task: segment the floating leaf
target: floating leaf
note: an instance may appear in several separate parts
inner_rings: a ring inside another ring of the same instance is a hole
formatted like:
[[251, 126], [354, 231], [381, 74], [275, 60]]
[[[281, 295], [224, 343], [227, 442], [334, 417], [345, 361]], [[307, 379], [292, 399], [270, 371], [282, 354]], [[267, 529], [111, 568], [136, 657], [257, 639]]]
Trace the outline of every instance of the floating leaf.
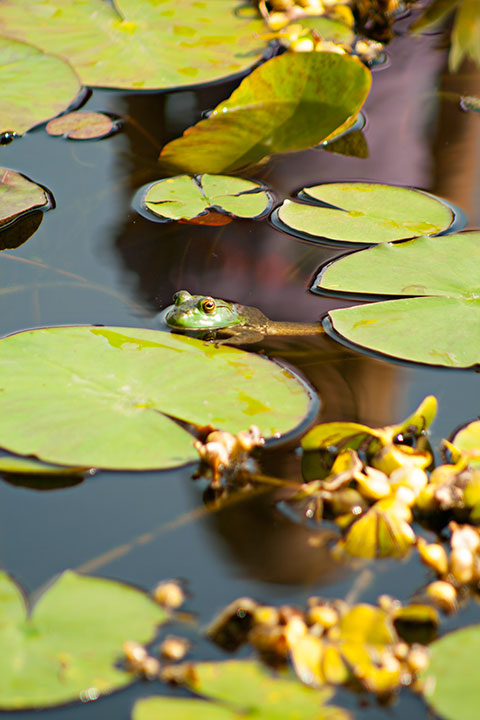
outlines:
[[67, 571], [41, 595], [29, 615], [21, 591], [4, 571], [0, 573], [0, 612], [2, 619], [0, 626], [0, 671], [2, 679], [0, 690], [0, 709], [5, 710], [46, 707], [70, 701], [96, 699], [99, 695], [111, 692], [132, 682], [136, 678], [117, 665], [122, 658], [122, 643], [129, 639], [146, 644], [154, 637], [157, 626], [166, 620], [166, 613], [138, 589], [109, 580], [83, 576]]
[[[230, 715], [220, 714], [216, 709], [225, 706], [215, 704], [206, 706], [214, 709], [213, 718], [238, 718], [246, 716], [287, 720], [347, 720], [350, 716], [345, 710], [325, 704], [333, 694], [330, 689], [314, 689], [303, 686], [297, 681], [280, 677], [274, 677], [257, 662], [231, 661], [211, 663], [197, 663], [191, 666], [192, 672], [187, 674], [186, 681], [193, 691], [219, 703], [225, 703], [230, 710]], [[175, 718], [175, 714], [169, 715], [165, 710], [175, 712], [174, 705], [164, 705], [164, 698], [149, 698], [136, 704], [133, 715], [133, 720], [155, 720], [162, 717]], [[189, 709], [195, 719], [197, 710], [205, 712], [205, 701], [192, 700], [190, 708], [185, 705], [186, 701], [182, 699], [185, 709]]]
[[40, 461], [33, 458], [28, 458], [9, 455], [0, 455], [0, 473], [9, 473], [31, 475], [80, 475], [88, 471], [88, 468], [77, 467], [68, 467], [46, 463]]
[[457, 449], [471, 453], [480, 453], [480, 420], [475, 420], [460, 429], [454, 436], [452, 442], [456, 449]]
[[287, 432], [306, 419], [312, 400], [306, 387], [289, 371], [262, 357], [229, 347], [217, 347], [192, 338], [156, 331], [131, 328], [86, 327], [56, 327], [19, 333], [0, 340], [0, 372], [2, 379], [0, 398], [0, 446], [24, 456], [34, 454], [44, 461], [66, 465], [127, 469], [143, 469], [169, 467], [197, 460], [197, 454], [192, 445], [194, 438], [177, 421], [217, 427], [236, 433], [255, 422], [265, 437]]
[[480, 689], [475, 680], [474, 668], [476, 668], [480, 651], [480, 625], [473, 625], [448, 634], [434, 642], [430, 646], [430, 662], [428, 668], [422, 677], [423, 691], [426, 700], [444, 720], [477, 720], [480, 701]]
[[347, 46], [353, 42], [355, 35], [353, 29], [343, 22], [326, 16], [308, 16], [306, 17], [299, 17], [294, 19], [294, 23], [310, 30], [314, 30], [318, 37], [325, 41], [335, 42]]
[[[293, 202], [287, 199], [278, 210], [278, 218], [282, 224], [281, 229], [294, 235], [312, 240], [318, 238], [358, 244], [373, 244], [437, 233], [449, 227], [453, 219], [452, 211], [441, 201], [418, 190], [382, 184], [354, 182], [323, 184], [306, 188], [299, 194], [304, 203]], [[331, 207], [322, 206], [318, 203], [325, 203]]]
[[48, 209], [50, 206], [50, 200], [46, 191], [35, 183], [29, 180], [19, 173], [15, 171], [4, 168], [0, 168], [0, 228], [9, 224], [16, 220], [23, 214], [39, 208]]
[[183, 175], [158, 181], [149, 186], [144, 195], [143, 204], [152, 212], [161, 218], [174, 220], [185, 219], [189, 220], [205, 214], [207, 210], [215, 208], [221, 212], [244, 218], [256, 218], [268, 212], [273, 202], [273, 196], [259, 183], [240, 178], [218, 175], [211, 175], [205, 174], [195, 178], [187, 175]]
[[203, 172], [214, 173], [229, 172], [255, 163], [269, 155], [306, 149], [320, 143], [352, 115], [357, 115], [367, 96], [371, 81], [370, 72], [360, 61], [347, 55], [325, 52], [314, 53], [286, 53], [270, 60], [256, 69], [246, 78], [227, 100], [215, 108], [208, 118], [187, 129], [183, 136], [167, 144], [163, 149], [159, 159], [164, 164], [193, 174]]
[[78, 77], [69, 64], [60, 58], [44, 53], [35, 46], [0, 36], [0, 133], [13, 132], [20, 134], [60, 113], [73, 103], [81, 88]]
[[[264, 51], [259, 35], [265, 27], [262, 21], [250, 18], [258, 16], [253, 9], [246, 19], [238, 11], [238, 0], [161, 0], [117, 0], [111, 3], [100, 0], [49, 0], [48, 5], [36, 0], [2, 0], [2, 10], [0, 18], [0, 32], [5, 35], [30, 42], [69, 61], [85, 85], [131, 89], [154, 89], [178, 87], [210, 82], [245, 71], [261, 58]], [[38, 84], [39, 91], [44, 92], [43, 78]]]
[[63, 135], [71, 139], [84, 140], [101, 138], [105, 137], [115, 131], [117, 125], [111, 117], [102, 113], [94, 112], [82, 112], [79, 111], [66, 114], [52, 120], [46, 126], [46, 131], [51, 135]]
[[312, 289], [320, 291], [340, 291], [356, 294], [407, 296], [407, 299], [398, 299], [331, 311], [329, 315], [335, 331], [355, 344], [402, 359], [431, 364], [458, 367], [468, 367], [480, 362], [480, 300], [478, 296], [478, 264], [480, 260], [480, 232], [466, 232], [454, 235], [433, 238], [421, 237], [402, 244], [378, 246], [348, 255], [327, 266], [316, 279]]

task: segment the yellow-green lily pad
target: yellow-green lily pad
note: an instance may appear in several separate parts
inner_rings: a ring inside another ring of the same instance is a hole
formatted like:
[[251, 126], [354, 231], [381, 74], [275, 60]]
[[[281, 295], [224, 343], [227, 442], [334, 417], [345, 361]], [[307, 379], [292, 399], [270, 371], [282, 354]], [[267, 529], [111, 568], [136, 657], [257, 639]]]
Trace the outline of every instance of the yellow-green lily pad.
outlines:
[[2, 680], [0, 687], [0, 710], [43, 708], [77, 700], [91, 700], [130, 684], [136, 678], [119, 665], [122, 658], [122, 643], [128, 640], [146, 643], [153, 639], [157, 626], [167, 619], [166, 613], [140, 590], [106, 579], [78, 575], [71, 571], [65, 571], [39, 598], [30, 610], [20, 589], [5, 572], [0, 572], [0, 673]]
[[52, 205], [49, 196], [45, 190], [16, 171], [5, 168], [0, 168], [0, 229], [14, 222], [24, 214], [37, 209], [47, 210]]
[[204, 174], [196, 177], [183, 175], [158, 181], [147, 187], [143, 194], [143, 205], [156, 216], [164, 220], [192, 219], [204, 214], [211, 209], [242, 218], [257, 218], [268, 212], [273, 203], [273, 197], [261, 183], [230, 176]]
[[183, 136], [167, 144], [163, 149], [159, 159], [162, 164], [191, 174], [228, 172], [251, 165], [269, 155], [303, 150], [319, 144], [351, 116], [358, 114], [367, 96], [371, 81], [371, 72], [355, 57], [327, 52], [287, 53], [273, 58], [254, 70], [227, 99], [215, 108], [208, 118], [187, 129]]
[[[107, 2], [103, 0], [50, 0], [46, 3], [35, 0], [2, 0], [2, 11], [0, 15], [0, 34], [29, 42], [68, 61], [75, 69], [84, 85], [142, 90], [180, 87], [210, 82], [245, 71], [259, 60], [266, 50], [259, 36], [266, 27], [253, 8], [246, 18], [240, 13], [238, 0], [122, 0]], [[43, 91], [43, 82], [39, 82], [39, 89]]]
[[320, 292], [339, 292], [356, 296], [365, 294], [372, 298], [388, 295], [402, 298], [330, 311], [329, 315], [334, 331], [351, 342], [368, 349], [398, 358], [417, 362], [452, 367], [470, 367], [480, 362], [480, 276], [478, 270], [480, 259], [480, 232], [465, 232], [436, 238], [420, 237], [405, 243], [380, 245], [345, 256], [325, 267], [314, 282], [312, 290]]
[[[74, 70], [65, 60], [50, 54], [52, 48], [45, 48], [45, 52], [32, 45], [9, 38], [0, 36], [0, 133], [11, 132], [20, 134], [62, 112], [72, 104], [81, 89], [81, 84]], [[36, 45], [35, 38], [31, 40]]]
[[2, 380], [0, 399], [0, 446], [21, 455], [33, 455], [46, 462], [75, 466], [142, 470], [175, 466], [194, 461], [199, 457], [193, 447], [194, 437], [180, 424], [209, 425], [235, 433], [255, 423], [265, 438], [287, 433], [308, 419], [314, 401], [305, 384], [287, 369], [262, 357], [229, 347], [218, 347], [192, 338], [144, 328], [89, 327], [56, 327], [22, 332], [0, 340], [0, 373]]
[[446, 230], [453, 222], [453, 214], [450, 208], [438, 199], [419, 190], [382, 184], [357, 182], [326, 183], [325, 184], [304, 188], [299, 196], [303, 202], [294, 202], [287, 199], [277, 211], [281, 229], [294, 235], [306, 239], [371, 245], [411, 238], [420, 235], [431, 235]]

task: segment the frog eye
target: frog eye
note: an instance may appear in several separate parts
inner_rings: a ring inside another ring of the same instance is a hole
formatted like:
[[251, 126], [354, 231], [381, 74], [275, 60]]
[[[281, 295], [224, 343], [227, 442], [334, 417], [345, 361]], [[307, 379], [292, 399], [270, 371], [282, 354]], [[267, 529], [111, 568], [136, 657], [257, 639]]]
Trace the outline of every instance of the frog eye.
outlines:
[[210, 314], [214, 312], [216, 308], [215, 300], [209, 297], [204, 299], [201, 302], [201, 308], [205, 313]]
[[188, 300], [192, 297], [190, 293], [188, 291], [184, 290], [180, 290], [175, 293], [173, 297], [173, 301], [176, 306], [177, 306], [183, 303]]

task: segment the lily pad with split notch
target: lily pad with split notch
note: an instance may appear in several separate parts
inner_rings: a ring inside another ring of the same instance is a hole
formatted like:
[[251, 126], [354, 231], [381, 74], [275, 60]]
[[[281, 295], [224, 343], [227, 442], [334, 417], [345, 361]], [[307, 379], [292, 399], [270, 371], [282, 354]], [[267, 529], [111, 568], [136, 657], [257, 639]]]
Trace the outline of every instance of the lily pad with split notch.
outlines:
[[172, 467], [196, 461], [198, 456], [193, 446], [194, 437], [184, 428], [185, 424], [216, 427], [235, 433], [256, 424], [266, 439], [288, 433], [309, 422], [318, 402], [302, 380], [287, 369], [263, 357], [225, 346], [219, 347], [191, 338], [158, 331], [132, 328], [80, 327], [55, 327], [22, 332], [0, 340], [0, 369], [3, 390], [0, 394], [0, 446], [21, 455], [33, 455], [46, 462], [87, 467], [146, 470]]
[[50, 707], [77, 700], [86, 701], [117, 690], [135, 681], [136, 676], [121, 666], [123, 642], [130, 640], [145, 644], [154, 638], [158, 626], [167, 620], [166, 612], [153, 602], [146, 594], [135, 588], [102, 578], [77, 575], [71, 571], [66, 571], [39, 596], [31, 610], [20, 589], [3, 570], [0, 574], [0, 611], [2, 619], [0, 626], [0, 670], [2, 681], [0, 688], [0, 710], [9, 710]]
[[[52, 207], [52, 202], [49, 195], [45, 189], [25, 177], [21, 174], [13, 170], [5, 168], [0, 168], [0, 230], [12, 224], [23, 215], [39, 209], [46, 210]], [[0, 248], [1, 246], [1, 235], [0, 237]], [[10, 244], [5, 247], [11, 247]]]
[[271, 219], [283, 231], [308, 240], [329, 241], [370, 245], [411, 238], [420, 235], [432, 235], [445, 231], [453, 222], [452, 209], [440, 200], [419, 190], [391, 185], [357, 182], [341, 182], [324, 184], [305, 188], [299, 194], [300, 203], [286, 199]]
[[451, 367], [469, 367], [480, 363], [480, 232], [464, 232], [440, 237], [420, 237], [404, 243], [379, 245], [344, 256], [326, 266], [316, 278], [312, 287], [314, 291], [359, 296], [366, 294], [368, 298], [392, 296], [399, 298], [330, 311], [328, 316], [334, 332], [357, 346], [404, 360]]
[[211, 210], [236, 217], [247, 218], [258, 218], [264, 215], [270, 210], [273, 203], [273, 195], [261, 183], [230, 176], [205, 174], [196, 177], [182, 175], [157, 181], [140, 191], [141, 204], [148, 212], [147, 217], [151, 217], [150, 213], [154, 213], [156, 219], [163, 221], [200, 219]]

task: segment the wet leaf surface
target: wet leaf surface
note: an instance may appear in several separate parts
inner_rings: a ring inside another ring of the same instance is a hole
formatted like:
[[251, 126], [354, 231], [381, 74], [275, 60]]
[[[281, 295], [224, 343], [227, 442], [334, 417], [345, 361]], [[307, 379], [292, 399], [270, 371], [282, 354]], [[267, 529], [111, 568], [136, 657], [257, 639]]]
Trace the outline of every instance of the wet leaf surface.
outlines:
[[480, 362], [480, 350], [478, 329], [480, 325], [480, 301], [478, 297], [478, 259], [480, 255], [480, 232], [466, 232], [454, 235], [433, 238], [421, 237], [406, 243], [379, 246], [343, 257], [324, 268], [314, 282], [313, 289], [357, 294], [406, 296], [404, 298], [331, 311], [329, 315], [334, 329], [341, 335], [355, 344], [396, 357], [417, 362], [454, 367], [469, 367]]
[[[278, 218], [283, 224], [281, 229], [307, 239], [319, 238], [358, 244], [373, 244], [411, 238], [415, 236], [435, 234], [448, 228], [453, 220], [452, 212], [444, 203], [420, 191], [395, 186], [369, 183], [354, 182], [350, 183], [330, 183], [305, 188], [301, 193], [302, 203], [285, 200], [278, 212]], [[325, 203], [334, 207], [319, 206], [319, 203]]]
[[135, 588], [105, 579], [82, 576], [67, 571], [39, 597], [28, 617], [25, 599], [17, 585], [4, 572], [0, 572], [0, 608], [2, 620], [0, 627], [0, 670], [2, 678], [0, 689], [0, 708], [4, 710], [46, 707], [80, 699], [96, 699], [99, 695], [111, 692], [132, 682], [136, 678], [116, 665], [122, 657], [122, 643], [128, 639], [146, 643], [154, 637], [157, 626], [166, 620], [166, 613], [143, 593]]
[[201, 0], [165, 0], [159, 3], [154, 0], [118, 0], [112, 4], [99, 0], [50, 0], [47, 7], [35, 0], [7, 0], [1, 4], [0, 33], [26, 41], [68, 60], [75, 69], [84, 85], [130, 89], [171, 88], [205, 83], [245, 71], [261, 58], [265, 44], [257, 37], [264, 27], [264, 23], [256, 19], [253, 9], [249, 20], [235, 14], [239, 4], [236, 0]]
[[45, 190], [16, 171], [4, 168], [0, 168], [0, 229], [8, 225], [16, 220], [23, 214], [31, 211], [37, 208], [42, 208], [47, 209], [51, 203]]
[[81, 88], [80, 81], [71, 66], [59, 57], [49, 54], [52, 50], [47, 47], [45, 53], [34, 46], [8, 38], [0, 37], [0, 133], [13, 132], [20, 134], [60, 113], [73, 103]]
[[480, 700], [480, 690], [475, 680], [475, 671], [480, 651], [480, 625], [473, 625], [448, 634], [430, 645], [430, 661], [429, 666], [422, 678], [424, 685], [423, 693], [426, 700], [440, 716], [446, 720], [477, 720]]
[[66, 114], [52, 120], [46, 125], [46, 131], [51, 135], [63, 135], [71, 139], [84, 140], [101, 138], [111, 134], [116, 129], [116, 124], [114, 120], [105, 114], [96, 112], [82, 112], [79, 111]]
[[187, 175], [183, 175], [159, 181], [148, 187], [143, 202], [147, 209], [164, 219], [177, 220], [189, 220], [203, 216], [210, 209], [214, 208], [224, 213], [243, 218], [256, 218], [266, 213], [271, 208], [273, 201], [272, 195], [259, 183], [234, 177], [206, 174], [195, 178]]
[[229, 172], [255, 163], [269, 155], [306, 149], [318, 144], [353, 115], [357, 115], [369, 91], [371, 80], [370, 71], [355, 58], [328, 52], [310, 53], [286, 53], [270, 60], [252, 72], [231, 95], [229, 99], [216, 107], [209, 117], [187, 130], [182, 137], [167, 144], [160, 154], [160, 163], [192, 174]]
[[0, 341], [0, 367], [3, 391], [0, 395], [0, 446], [22, 455], [35, 455], [47, 462], [69, 465], [126, 469], [144, 469], [170, 467], [194, 461], [198, 456], [192, 445], [194, 438], [176, 420], [204, 426], [210, 424], [235, 433], [256, 423], [265, 437], [288, 432], [304, 421], [310, 410], [312, 401], [305, 385], [287, 370], [261, 357], [231, 348], [219, 347], [191, 338], [157, 331], [112, 327], [57, 327], [17, 333]]

